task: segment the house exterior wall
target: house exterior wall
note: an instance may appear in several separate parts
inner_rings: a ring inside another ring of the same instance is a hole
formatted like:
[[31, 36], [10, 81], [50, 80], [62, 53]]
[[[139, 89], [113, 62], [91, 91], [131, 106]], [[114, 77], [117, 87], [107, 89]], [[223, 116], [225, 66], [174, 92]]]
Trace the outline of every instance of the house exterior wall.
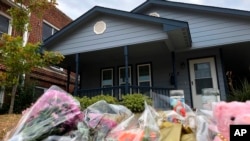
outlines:
[[[193, 59], [208, 57], [213, 57], [215, 58], [217, 78], [218, 78], [218, 87], [220, 91], [222, 101], [226, 99], [226, 95], [224, 79], [222, 68], [221, 60], [220, 55], [219, 48], [212, 48], [214, 49], [197, 50], [185, 52], [176, 52], [176, 59], [177, 85], [177, 89], [181, 89], [184, 90], [185, 98], [185, 102], [190, 106], [192, 102], [191, 92], [191, 88], [189, 74], [188, 60]], [[171, 52], [164, 50], [157, 50], [160, 52], [164, 52], [164, 55], [160, 53], [156, 55], [157, 54], [149, 55], [143, 55], [138, 58], [134, 52], [133, 54], [133, 49], [129, 48], [129, 56], [128, 60], [129, 60], [128, 64], [132, 67], [132, 85], [137, 85], [137, 75], [136, 68], [137, 64], [150, 63], [152, 68], [152, 83], [153, 87], [174, 88], [174, 87], [170, 82], [170, 75], [173, 71], [172, 64]], [[82, 81], [81, 86], [82, 89], [93, 89], [101, 87], [101, 69], [108, 68], [114, 68], [114, 86], [119, 86], [118, 77], [118, 69], [120, 66], [124, 66], [124, 61], [109, 60], [108, 63], [104, 59], [104, 62], [102, 63], [91, 65], [91, 61], [88, 65], [81, 64], [81, 77]], [[149, 44], [143, 46], [146, 48], [153, 45]], [[186, 65], [183, 69], [181, 65], [183, 63]], [[119, 54], [122, 59], [123, 55]], [[154, 46], [158, 44], [154, 44]]]
[[[193, 59], [204, 58], [209, 57], [213, 57], [215, 58], [216, 70], [218, 82], [218, 87], [221, 95], [221, 99], [224, 100], [226, 99], [226, 92], [225, 88], [224, 77], [222, 65], [221, 58], [219, 50], [219, 48], [212, 48], [210, 49], [196, 50], [184, 52], [180, 52], [176, 53], [176, 67], [177, 75], [178, 89], [180, 89], [184, 90], [186, 101], [189, 105], [192, 103], [191, 92], [191, 87], [189, 75], [189, 69], [188, 60]], [[185, 68], [181, 68], [181, 63], [185, 63]]]
[[[128, 65], [131, 66], [132, 81], [132, 85], [138, 85], [137, 82], [137, 73], [136, 69], [137, 65], [142, 64], [150, 63], [151, 64], [152, 74], [152, 86], [156, 87], [173, 88], [174, 86], [170, 84], [170, 78], [169, 74], [173, 71], [172, 67], [172, 63], [171, 54], [168, 50], [166, 46], [161, 43], [152, 43], [148, 44], [145, 44], [136, 46], [129, 46], [128, 49]], [[89, 64], [80, 64], [81, 68], [80, 67], [81, 73], [81, 79], [83, 80], [81, 83], [81, 88], [84, 89], [91, 89], [100, 88], [101, 86], [101, 69], [109, 68], [113, 68], [114, 70], [114, 86], [118, 86], [119, 84], [118, 78], [119, 76], [119, 67], [125, 66], [125, 64], [123, 52], [118, 53], [114, 51], [114, 54], [119, 55], [121, 59], [117, 60], [103, 60], [103, 62], [97, 63], [91, 63], [91, 60], [89, 60]], [[138, 50], [142, 50], [142, 48], [151, 48], [146, 52], [139, 55], [137, 55]], [[152, 51], [154, 50], [158, 50], [155, 52], [161, 52], [157, 54]], [[107, 59], [110, 56], [106, 56]], [[122, 48], [121, 51], [123, 51]], [[84, 56], [84, 54], [81, 55]]]
[[6, 4], [1, 1], [0, 2], [0, 12], [2, 12], [7, 15], [8, 15], [7, 12], [7, 11], [10, 7], [10, 6]]
[[[167, 33], [163, 31], [163, 27], [159, 25], [155, 25], [139, 22], [141, 21], [133, 21], [129, 19], [124, 18], [120, 18], [104, 15], [100, 16], [102, 17], [97, 17], [82, 26], [86, 27], [82, 29], [77, 29], [69, 36], [67, 36], [67, 40], [62, 39], [62, 42], [58, 43], [55, 48], [54, 46], [49, 47], [54, 49], [52, 50], [59, 50], [59, 47], [61, 53], [65, 55], [72, 54], [80, 52], [85, 52], [98, 50], [117, 47], [145, 42], [155, 41], [167, 39]], [[106, 31], [102, 34], [97, 35], [93, 30], [94, 26], [98, 21], [104, 21], [106, 24]]]
[[192, 45], [191, 49], [202, 48], [236, 43], [240, 42], [249, 41], [250, 37], [250, 19], [244, 18], [238, 16], [238, 17], [231, 15], [209, 14], [211, 13], [200, 12], [188, 10], [179, 9], [177, 8], [165, 7], [163, 8], [159, 6], [160, 7], [153, 7], [143, 12], [144, 14], [148, 14], [152, 12], [156, 12], [159, 13], [160, 17], [161, 17], [183, 21], [187, 21], [189, 24], [190, 31], [192, 39]]
[[72, 20], [58, 9], [54, 7], [52, 8], [51, 8], [46, 11], [45, 12], [42, 19], [38, 18], [35, 14], [31, 14], [31, 23], [30, 23], [32, 28], [29, 36], [29, 40], [27, 41], [34, 43], [43, 41], [42, 40], [42, 30], [43, 22], [44, 20], [59, 29], [61, 29], [62, 28], [71, 22]]
[[[71, 22], [72, 20], [58, 9], [55, 7], [53, 7], [46, 11], [45, 12], [42, 19], [39, 19], [36, 15], [31, 13], [30, 22], [32, 28], [30, 33], [29, 36], [28, 42], [34, 43], [41, 42], [42, 42], [42, 30], [43, 22], [44, 20], [51, 24], [59, 29], [63, 28], [65, 26]], [[34, 81], [38, 86], [48, 88], [52, 85], [57, 85], [66, 90], [67, 84], [67, 73], [65, 70], [62, 72], [57, 72], [52, 70], [48, 68], [44, 69], [40, 68], [36, 68], [30, 75], [26, 75], [26, 79]], [[11, 8], [12, 7], [0, 1], [0, 14], [8, 15], [10, 17], [7, 11], [7, 10]], [[69, 89], [70, 92], [73, 92], [74, 86], [74, 73], [71, 73], [71, 79]], [[0, 71], [5, 71], [5, 67], [4, 66], [0, 64]]]

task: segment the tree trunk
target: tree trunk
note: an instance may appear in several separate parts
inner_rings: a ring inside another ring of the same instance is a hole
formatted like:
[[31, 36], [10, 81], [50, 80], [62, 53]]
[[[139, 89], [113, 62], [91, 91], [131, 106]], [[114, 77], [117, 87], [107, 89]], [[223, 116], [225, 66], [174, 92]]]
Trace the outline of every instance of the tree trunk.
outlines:
[[[13, 113], [15, 98], [18, 85], [18, 83], [16, 83], [12, 88], [11, 97], [11, 101], [9, 110], [9, 114], [12, 114]], [[19, 82], [19, 75], [17, 78], [17, 82]]]

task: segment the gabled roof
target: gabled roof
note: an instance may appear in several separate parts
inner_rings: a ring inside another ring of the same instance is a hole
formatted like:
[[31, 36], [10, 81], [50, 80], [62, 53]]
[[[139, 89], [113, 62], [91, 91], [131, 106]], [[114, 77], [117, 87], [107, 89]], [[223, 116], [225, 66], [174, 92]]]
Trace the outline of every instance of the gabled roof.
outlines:
[[237, 10], [233, 9], [225, 8], [216, 7], [200, 5], [192, 4], [183, 3], [179, 2], [173, 2], [166, 0], [147, 0], [147, 1], [137, 7], [133, 10], [131, 11], [134, 13], [139, 13], [144, 10], [152, 6], [164, 6], [178, 8], [193, 10], [208, 12], [218, 13], [223, 14], [229, 14], [239, 16], [250, 16], [250, 11]]
[[65, 27], [55, 34], [44, 41], [43, 46], [44, 47], [45, 47], [49, 44], [63, 36], [82, 25], [82, 24], [87, 22], [96, 16], [100, 14], [106, 14], [111, 15], [118, 16], [121, 18], [128, 18], [136, 20], [141, 20], [139, 21], [146, 22], [156, 24], [162, 24], [163, 30], [167, 32], [175, 29], [179, 29], [184, 28], [188, 30], [186, 31], [189, 31], [189, 27], [187, 22], [169, 19], [162, 18], [145, 15], [128, 12], [117, 10], [107, 8], [96, 6], [87, 12]]

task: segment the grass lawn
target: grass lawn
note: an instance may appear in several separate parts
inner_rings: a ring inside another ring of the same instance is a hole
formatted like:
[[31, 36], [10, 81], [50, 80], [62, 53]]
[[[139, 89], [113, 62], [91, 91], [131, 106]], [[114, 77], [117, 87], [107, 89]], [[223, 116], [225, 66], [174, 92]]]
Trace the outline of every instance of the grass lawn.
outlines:
[[4, 140], [3, 139], [7, 132], [11, 130], [18, 122], [21, 117], [21, 115], [17, 114], [3, 114], [5, 115], [0, 115], [0, 140]]

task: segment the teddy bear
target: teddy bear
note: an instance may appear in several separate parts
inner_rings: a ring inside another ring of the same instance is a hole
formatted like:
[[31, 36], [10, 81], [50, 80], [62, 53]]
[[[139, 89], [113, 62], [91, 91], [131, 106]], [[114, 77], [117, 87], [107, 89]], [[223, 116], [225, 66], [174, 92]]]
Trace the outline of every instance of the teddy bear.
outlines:
[[250, 101], [242, 102], [232, 101], [234, 102], [227, 102], [221, 101], [216, 104], [213, 109], [213, 119], [215, 123], [210, 125], [209, 129], [212, 130], [217, 133], [214, 138], [214, 141], [229, 141], [230, 135], [230, 125], [245, 124], [250, 124]]

